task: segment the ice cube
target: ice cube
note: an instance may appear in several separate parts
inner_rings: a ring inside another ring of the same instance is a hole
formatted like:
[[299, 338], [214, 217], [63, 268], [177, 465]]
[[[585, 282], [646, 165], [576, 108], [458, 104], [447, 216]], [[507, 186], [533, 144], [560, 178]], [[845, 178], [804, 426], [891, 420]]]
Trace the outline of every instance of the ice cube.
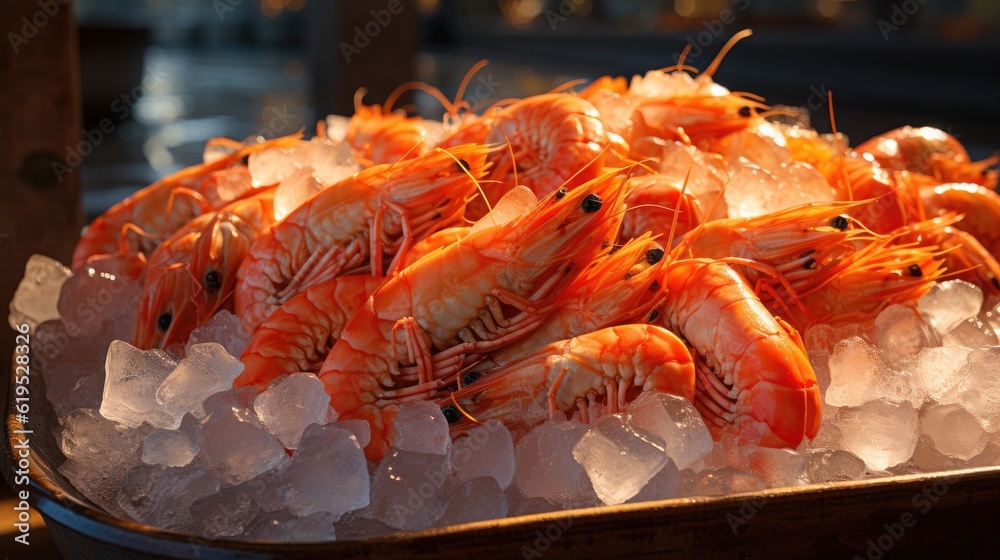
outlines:
[[393, 424], [390, 439], [392, 446], [400, 450], [408, 451], [416, 453], [427, 453], [441, 455], [447, 455], [451, 447], [451, 442], [447, 421], [442, 412], [441, 407], [431, 401], [417, 400], [403, 402], [399, 407], [397, 415]]
[[870, 401], [859, 407], [841, 408], [837, 413], [837, 422], [840, 429], [840, 448], [855, 454], [863, 460], [870, 469], [881, 471], [909, 460], [913, 453], [919, 436], [918, 416], [916, 410], [908, 403], [892, 403], [885, 401]]
[[64, 283], [71, 274], [70, 270], [57, 261], [44, 255], [34, 254], [27, 261], [24, 275], [19, 284], [9, 305], [9, 325], [16, 330], [20, 324], [28, 324], [32, 330], [45, 321], [60, 318], [57, 306], [60, 291]]
[[701, 416], [691, 403], [684, 398], [654, 391], [644, 392], [626, 408], [631, 424], [656, 436], [664, 442], [667, 455], [674, 461], [679, 469], [686, 468], [699, 459], [711, 452], [714, 444], [710, 433]]
[[359, 444], [362, 449], [366, 448], [371, 438], [371, 429], [370, 425], [367, 421], [355, 419], [337, 422], [336, 425], [353, 433]]
[[155, 429], [143, 440], [142, 451], [142, 461], [148, 465], [158, 465], [174, 467], [181, 467], [190, 463], [198, 453], [198, 447], [192, 436], [184, 431], [174, 430]]
[[929, 437], [938, 451], [947, 456], [963, 460], [968, 460], [982, 452], [987, 442], [987, 435], [975, 417], [959, 404], [938, 405], [932, 404], [921, 411], [920, 420], [921, 431]]
[[93, 458], [135, 442], [135, 435], [125, 427], [102, 416], [92, 409], [79, 409], [71, 412], [65, 419], [60, 439], [60, 448], [65, 456], [69, 459], [80, 459]]
[[282, 378], [279, 383], [273, 385], [257, 396], [254, 402], [254, 410], [266, 429], [279, 439], [286, 448], [295, 449], [304, 430], [311, 424], [324, 424], [331, 397], [326, 392], [323, 384], [314, 374], [307, 372], [298, 372]]
[[563, 506], [582, 506], [595, 504], [597, 498], [586, 471], [573, 457], [573, 449], [587, 431], [587, 425], [572, 421], [555, 422], [546, 421], [533, 429], [519, 441], [516, 447], [516, 459], [515, 482], [522, 495], [528, 498], [544, 498], [555, 504]]
[[917, 303], [919, 311], [925, 318], [930, 326], [942, 337], [959, 323], [978, 314], [983, 302], [983, 293], [978, 287], [968, 282], [956, 279], [937, 283], [929, 292], [919, 299]]
[[286, 503], [289, 510], [300, 517], [319, 512], [326, 512], [338, 517], [347, 512], [367, 506], [369, 502], [369, 477], [366, 460], [361, 447], [352, 433], [335, 425], [314, 425], [308, 427], [301, 436], [301, 442], [289, 462], [283, 467], [281, 477], [281, 491], [286, 497]]
[[208, 539], [237, 536], [242, 534], [246, 526], [262, 511], [260, 506], [249, 496], [237, 488], [231, 487], [220, 488], [218, 493], [205, 496], [193, 502], [190, 508], [191, 517], [197, 527], [201, 536]]
[[504, 518], [508, 512], [507, 498], [494, 477], [490, 476], [471, 478], [465, 481], [450, 494], [443, 514], [436, 524], [438, 526], [448, 526], [484, 520]]
[[253, 478], [234, 487], [251, 498], [265, 511], [276, 511], [285, 507], [287, 494], [281, 491], [280, 482], [283, 470], [280, 466], [260, 474]]
[[333, 541], [336, 537], [333, 515], [326, 513], [318, 513], [305, 517], [300, 518], [285, 510], [259, 513], [243, 532], [243, 539], [254, 541], [272, 541], [294, 543], [304, 543]]
[[365, 510], [346, 514], [339, 520], [335, 523], [336, 532], [338, 539], [346, 540], [385, 535], [396, 533], [397, 530], [375, 519], [371, 519], [365, 515]]
[[107, 320], [116, 323], [118, 338], [130, 337], [134, 328], [138, 303], [142, 290], [143, 276], [135, 277], [136, 271], [123, 270], [130, 266], [135, 266], [134, 262], [124, 258], [109, 257], [91, 259], [63, 284], [59, 294], [58, 309], [63, 321], [73, 336], [92, 337], [100, 331]]
[[244, 369], [243, 364], [229, 354], [223, 346], [213, 342], [192, 345], [186, 356], [156, 390], [156, 400], [160, 408], [176, 418], [179, 425], [179, 420], [186, 412], [198, 417], [204, 414], [203, 402], [211, 395], [231, 388], [234, 380]]
[[679, 481], [680, 483], [680, 472], [672, 460], [668, 460], [664, 466], [653, 477], [638, 493], [627, 501], [629, 503], [660, 500], [673, 498], [677, 496]]
[[913, 307], [902, 305], [890, 305], [880, 312], [875, 321], [878, 334], [877, 345], [885, 354], [890, 363], [894, 363], [908, 356], [914, 355], [924, 348], [931, 346], [934, 335], [919, 313]]
[[276, 221], [280, 221], [315, 194], [323, 190], [323, 186], [315, 175], [315, 171], [310, 165], [293, 172], [282, 181], [276, 190], [274, 200], [274, 217]]
[[807, 163], [800, 162], [784, 163], [777, 169], [765, 170], [741, 157], [738, 162], [730, 162], [733, 173], [724, 193], [730, 217], [753, 217], [782, 210], [810, 202], [818, 202], [832, 200], [834, 196], [834, 190], [818, 171]]
[[333, 185], [349, 177], [361, 169], [356, 161], [347, 142], [330, 142], [315, 138], [310, 143], [308, 150], [308, 162], [313, 169], [320, 185], [324, 187]]
[[938, 451], [947, 456], [966, 461], [980, 454], [986, 447], [986, 433], [973, 416], [959, 404], [933, 404], [926, 407], [920, 414], [920, 430], [929, 437]]
[[104, 417], [131, 427], [136, 427], [145, 421], [156, 427], [171, 429], [179, 427], [180, 417], [170, 414], [163, 410], [157, 401], [156, 394], [159, 387], [178, 364], [165, 352], [158, 349], [140, 350], [123, 341], [117, 340], [112, 342], [109, 348], [105, 368], [106, 372], [104, 389], [100, 412]]
[[374, 517], [384, 523], [400, 530], [419, 530], [432, 526], [444, 512], [445, 503], [439, 492], [451, 474], [448, 455], [417, 453], [391, 448], [372, 478], [371, 497], [371, 510]]
[[978, 317], [971, 317], [962, 321], [948, 332], [942, 339], [943, 346], [958, 346], [973, 349], [982, 346], [993, 345], [997, 345], [998, 339], [992, 325], [985, 323]]
[[609, 415], [601, 418], [590, 428], [573, 448], [573, 456], [585, 469], [597, 496], [607, 505], [621, 504], [637, 494], [662, 467], [668, 459], [665, 452], [663, 440], [647, 432], [633, 427], [620, 415]]
[[924, 348], [916, 356], [902, 362], [899, 367], [910, 373], [915, 390], [934, 400], [939, 400], [953, 387], [961, 380], [962, 368], [972, 350], [958, 346], [942, 347]]
[[764, 482], [758, 477], [730, 466], [717, 469], [709, 469], [696, 474], [694, 480], [694, 495], [703, 496], [711, 496], [758, 491], [766, 487]]
[[250, 340], [250, 335], [243, 329], [241, 321], [230, 311], [224, 309], [219, 311], [204, 324], [194, 329], [189, 337], [186, 347], [186, 353], [190, 353], [192, 346], [203, 343], [212, 342], [221, 344], [229, 355], [239, 358]]
[[[41, 373], [45, 377], [46, 397], [51, 402], [60, 421], [73, 410], [84, 408], [98, 409], [101, 405], [105, 381], [105, 366], [108, 343], [98, 346], [89, 338], [70, 335], [61, 320], [51, 320], [39, 325], [32, 335], [31, 360], [30, 366], [33, 374]], [[100, 332], [107, 335], [111, 329], [110, 323], [105, 323], [105, 329]]]
[[506, 427], [500, 421], [493, 419], [470, 430], [466, 437], [456, 440], [452, 454], [452, 461], [456, 470], [456, 483], [463, 483], [479, 477], [491, 477], [495, 479], [501, 490], [507, 489], [513, 479], [515, 467], [515, 454], [512, 438]]
[[815, 483], [854, 480], [861, 480], [865, 474], [866, 466], [864, 461], [850, 452], [834, 449], [821, 449], [810, 449], [805, 452], [806, 462], [806, 474], [809, 481]]
[[249, 155], [247, 167], [251, 177], [252, 185], [256, 188], [278, 184], [284, 180], [297, 170], [302, 168], [306, 163], [305, 159], [306, 155], [304, 145], [288, 148], [274, 148], [257, 151]]
[[287, 460], [287, 454], [278, 440], [264, 429], [252, 412], [234, 407], [215, 411], [203, 421], [199, 445], [202, 455], [215, 472], [225, 481], [231, 484], [239, 484], [273, 468]]
[[218, 392], [206, 398], [202, 405], [204, 413], [196, 417], [201, 418], [219, 409], [228, 409], [234, 407], [252, 410], [258, 391], [254, 386], [242, 386]]
[[969, 411], [988, 432], [1000, 432], [1000, 346], [987, 346], [972, 351], [959, 373], [960, 381], [941, 398], [941, 404], [959, 404]]
[[770, 488], [805, 485], [806, 457], [802, 454], [790, 449], [778, 449], [756, 446], [741, 450], [745, 456], [749, 471], [757, 476]]
[[893, 375], [883, 354], [877, 349], [858, 337], [851, 337], [837, 344], [830, 358], [829, 364], [831, 383], [825, 395], [825, 401], [832, 406], [858, 406], [873, 399], [873, 388], [879, 380], [886, 379]]
[[190, 507], [192, 503], [203, 497], [215, 494], [220, 491], [220, 482], [208, 469], [196, 462], [184, 467], [170, 467], [143, 465], [129, 469], [125, 475], [119, 502], [122, 507], [133, 519], [159, 528], [184, 532], [194, 532], [198, 527], [190, 512]]

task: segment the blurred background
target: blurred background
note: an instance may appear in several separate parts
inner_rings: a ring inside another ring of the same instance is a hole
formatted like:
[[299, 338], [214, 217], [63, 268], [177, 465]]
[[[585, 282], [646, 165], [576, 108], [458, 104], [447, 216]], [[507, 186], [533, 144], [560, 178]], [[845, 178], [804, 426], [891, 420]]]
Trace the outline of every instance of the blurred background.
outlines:
[[[330, 113], [351, 114], [355, 90], [367, 87], [366, 103], [383, 102], [397, 85], [411, 79], [428, 82], [452, 97], [465, 73], [480, 58], [491, 63], [472, 80], [465, 98], [481, 109], [497, 99], [541, 93], [574, 79], [589, 80], [604, 74], [629, 76], [673, 64], [684, 46], [691, 43], [690, 63], [703, 70], [734, 32], [750, 27], [756, 33], [733, 48], [717, 73], [717, 80], [731, 89], [758, 93], [771, 103], [808, 107], [817, 128], [829, 130], [826, 90], [834, 91], [837, 125], [854, 143], [903, 124], [939, 126], [958, 136], [979, 159], [1000, 148], [1000, 107], [993, 101], [1000, 50], [1000, 3], [990, 0], [707, 0], [372, 0], [366, 1], [262, 0], [77, 0], [84, 128], [91, 129], [109, 117], [116, 129], [84, 159], [81, 170], [84, 213], [90, 218], [138, 188], [178, 168], [199, 161], [204, 141], [213, 136], [284, 135], [304, 127], [310, 135], [318, 118]], [[424, 94], [408, 99], [416, 111], [428, 117], [441, 115], [441, 106]]]
[[[724, 86], [761, 95], [770, 103], [806, 107], [819, 130], [830, 131], [827, 91], [834, 91], [837, 127], [855, 143], [904, 124], [937, 126], [958, 137], [978, 160], [1000, 149], [1000, 106], [994, 100], [1000, 51], [1000, 2], [989, 0], [381, 0], [350, 1], [290, 0], [73, 0], [3, 0], [0, 21], [9, 44], [0, 56], [0, 102], [5, 130], [0, 139], [0, 181], [6, 200], [0, 219], [0, 256], [7, 272], [0, 278], [0, 296], [8, 302], [30, 252], [42, 252], [67, 262], [81, 225], [139, 188], [175, 170], [200, 161], [204, 144], [210, 137], [276, 137], [303, 129], [311, 136], [317, 120], [330, 113], [351, 114], [357, 89], [366, 88], [365, 103], [382, 103], [398, 85], [411, 79], [427, 82], [452, 97], [470, 67], [483, 58], [491, 62], [471, 80], [464, 99], [480, 111], [496, 100], [545, 92], [573, 80], [590, 80], [602, 75], [631, 75], [675, 64], [686, 45], [691, 48], [686, 62], [704, 70], [734, 32], [751, 27], [755, 35], [739, 43], [727, 56], [715, 76]], [[10, 557], [54, 557], [37, 516], [33, 522], [31, 555], [4, 534], [0, 554]], [[440, 117], [443, 108], [431, 96], [415, 91], [401, 102], [424, 117]], [[12, 530], [10, 498], [0, 501], [0, 533]], [[0, 341], [3, 356], [11, 355], [13, 335]], [[60, 160], [70, 167], [54, 172]]]

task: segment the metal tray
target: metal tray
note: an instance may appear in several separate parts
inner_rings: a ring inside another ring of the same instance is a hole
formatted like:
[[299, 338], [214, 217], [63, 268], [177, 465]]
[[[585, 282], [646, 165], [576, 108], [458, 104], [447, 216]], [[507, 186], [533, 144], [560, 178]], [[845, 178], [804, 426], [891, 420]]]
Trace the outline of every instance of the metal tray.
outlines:
[[443, 557], [487, 559], [500, 558], [741, 558], [840, 557], [870, 559], [928, 557], [941, 558], [998, 558], [1000, 506], [1000, 467], [995, 467], [779, 489], [721, 497], [679, 499], [533, 515], [372, 538], [316, 544], [250, 543], [226, 540], [209, 541], [114, 518], [90, 503], [56, 469], [65, 460], [50, 429], [57, 420], [52, 407], [45, 397], [44, 377], [32, 375], [29, 425], [18, 422], [12, 411], [13, 394], [4, 405], [6, 442], [3, 447], [4, 477], [15, 490], [14, 462], [18, 430], [30, 429], [30, 506], [42, 514], [60, 551], [69, 559], [197, 558], [207, 559], [344, 558], [417, 558], [439, 560]]

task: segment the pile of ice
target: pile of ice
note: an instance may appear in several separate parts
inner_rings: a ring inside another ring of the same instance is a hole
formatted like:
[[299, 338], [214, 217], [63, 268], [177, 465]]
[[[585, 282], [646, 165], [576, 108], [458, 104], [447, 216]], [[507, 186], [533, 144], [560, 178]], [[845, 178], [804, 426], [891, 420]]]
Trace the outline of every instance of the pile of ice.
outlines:
[[[500, 422], [488, 421], [452, 442], [440, 407], [422, 400], [401, 406], [389, 453], [378, 465], [366, 461], [362, 451], [371, 436], [366, 422], [338, 420], [320, 381], [309, 372], [282, 376], [259, 394], [252, 388], [231, 388], [243, 366], [236, 358], [248, 341], [235, 316], [223, 311], [194, 333], [185, 348], [142, 351], [123, 341], [133, 324], [123, 309], [134, 309], [135, 289], [113, 272], [84, 271], [73, 277], [57, 262], [35, 257], [11, 306], [11, 323], [30, 322], [36, 332], [32, 349], [61, 422], [55, 433], [67, 461], [58, 469], [90, 500], [118, 517], [207, 538], [307, 542], [382, 534], [563, 509], [690, 496], [709, 496], [901, 473], [1000, 464], [1000, 357], [998, 308], [982, 310], [982, 293], [961, 280], [941, 283], [913, 307], [889, 306], [871, 324], [813, 327], [805, 335], [826, 402], [820, 436], [796, 450], [733, 446], [713, 440], [695, 408], [681, 397], [644, 392], [620, 414], [606, 415], [588, 425], [570, 420], [544, 422], [516, 442]], [[80, 301], [84, 307], [60, 305], [59, 291]]]

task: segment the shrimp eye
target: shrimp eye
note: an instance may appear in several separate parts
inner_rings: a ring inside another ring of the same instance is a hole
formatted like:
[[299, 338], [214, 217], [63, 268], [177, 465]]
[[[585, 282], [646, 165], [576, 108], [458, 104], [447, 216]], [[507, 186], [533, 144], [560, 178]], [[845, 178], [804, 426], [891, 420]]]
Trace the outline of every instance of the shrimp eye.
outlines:
[[554, 195], [557, 200], [562, 198], [568, 193], [568, 189], [564, 187], [562, 187], [556, 191], [555, 195]]
[[586, 196], [583, 201], [582, 206], [584, 212], [588, 213], [592, 213], [597, 211], [601, 208], [603, 203], [602, 199], [598, 195], [591, 193]]
[[908, 271], [911, 276], [915, 277], [919, 277], [923, 276], [922, 271], [918, 264], [913, 264], [908, 267]]
[[459, 166], [459, 171], [462, 172], [469, 171], [470, 167], [469, 163], [465, 160], [460, 158], [457, 162], [458, 168]]
[[817, 265], [817, 263], [814, 259], [810, 258], [804, 263], [803, 268], [807, 270], [812, 270], [816, 269]]
[[996, 288], [999, 289], [1000, 289], [1000, 280], [999, 280], [995, 277], [994, 276], [991, 280], [992, 285]]
[[206, 273], [204, 279], [206, 288], [210, 290], [217, 290], [221, 288], [221, 279], [219, 274], [217, 271], [211, 270]]
[[172, 315], [169, 313], [164, 313], [158, 317], [157, 322], [157, 326], [160, 331], [166, 332], [169, 328], [171, 324], [172, 320]]
[[471, 384], [479, 380], [481, 374], [476, 371], [469, 371], [464, 375], [462, 379], [462, 383], [463, 387]]
[[455, 407], [451, 406], [447, 406], [442, 408], [442, 412], [448, 424], [452, 424], [458, 421], [460, 417], [458, 412]]
[[659, 262], [663, 258], [664, 254], [664, 250], [661, 248], [654, 248], [646, 251], [646, 260], [649, 265], [653, 265]]
[[659, 312], [657, 309], [653, 309], [651, 312], [648, 320], [651, 321], [655, 321], [659, 316]]
[[841, 230], [846, 230], [849, 224], [848, 220], [846, 216], [841, 215], [837, 216], [831, 220], [830, 225], [832, 227]]
[[740, 116], [746, 118], [751, 116], [752, 112], [751, 107], [748, 106], [744, 106], [740, 108], [738, 112]]

